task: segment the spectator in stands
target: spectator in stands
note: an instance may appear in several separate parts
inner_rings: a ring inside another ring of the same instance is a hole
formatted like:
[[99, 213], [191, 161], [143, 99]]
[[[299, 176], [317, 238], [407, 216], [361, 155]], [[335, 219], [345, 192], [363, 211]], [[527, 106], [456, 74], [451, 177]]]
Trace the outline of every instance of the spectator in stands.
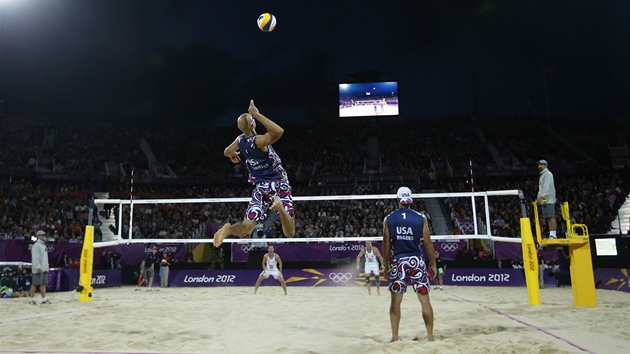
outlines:
[[559, 277], [560, 277], [561, 270], [555, 259], [552, 259], [549, 264], [548, 267], [549, 271], [550, 271], [548, 275], [551, 276], [555, 277], [555, 279], [557, 287], [560, 287]]
[[545, 268], [546, 264], [544, 260], [544, 255], [543, 250], [541, 246], [540, 247], [539, 245], [537, 254], [538, 258], [538, 276], [539, 286], [540, 290], [545, 288], [544, 282], [544, 278]]
[[14, 272], [11, 268], [5, 267], [2, 272], [0, 276], [0, 298], [9, 298], [20, 297], [20, 293], [16, 292], [16, 286]]
[[71, 261], [67, 253], [64, 253], [61, 258], [58, 264], [58, 267], [61, 268], [66, 268], [70, 267], [70, 263]]
[[224, 268], [224, 253], [222, 248], [220, 247], [216, 247], [215, 248], [213, 244], [210, 245], [211, 249], [211, 264], [209, 269], [214, 270], [220, 269], [223, 270]]
[[104, 268], [109, 270], [116, 269], [116, 265], [117, 261], [120, 257], [120, 254], [111, 252], [112, 251], [108, 251], [108, 252], [103, 254], [102, 265], [103, 263]]
[[18, 291], [23, 292], [25, 292], [29, 290], [31, 285], [31, 275], [28, 268], [24, 268], [18, 267], [16, 282], [16, 286]]
[[502, 216], [503, 215], [502, 213], [498, 213], [498, 215], [495, 220], [494, 219], [492, 230], [493, 228], [493, 235], [498, 236], [505, 236], [505, 231], [504, 226], [505, 228], [506, 223]]

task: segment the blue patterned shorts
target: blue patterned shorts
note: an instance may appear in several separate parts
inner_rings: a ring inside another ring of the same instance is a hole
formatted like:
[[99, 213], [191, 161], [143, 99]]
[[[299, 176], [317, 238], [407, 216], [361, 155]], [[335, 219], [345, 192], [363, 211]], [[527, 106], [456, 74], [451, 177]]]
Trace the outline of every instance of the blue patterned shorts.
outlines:
[[402, 294], [406, 292], [408, 285], [412, 285], [416, 293], [427, 294], [429, 291], [429, 279], [426, 266], [422, 257], [414, 256], [410, 256], [393, 260], [390, 272], [390, 284], [389, 288], [391, 292]]
[[[246, 212], [245, 219], [259, 223], [265, 220], [270, 206], [272, 205], [274, 196], [278, 195], [282, 202], [284, 208], [292, 218], [295, 218], [295, 214], [293, 206], [291, 190], [288, 180], [283, 179], [270, 182], [261, 182], [257, 184], [252, 193], [252, 196]], [[279, 212], [277, 210], [275, 214], [279, 216]]]

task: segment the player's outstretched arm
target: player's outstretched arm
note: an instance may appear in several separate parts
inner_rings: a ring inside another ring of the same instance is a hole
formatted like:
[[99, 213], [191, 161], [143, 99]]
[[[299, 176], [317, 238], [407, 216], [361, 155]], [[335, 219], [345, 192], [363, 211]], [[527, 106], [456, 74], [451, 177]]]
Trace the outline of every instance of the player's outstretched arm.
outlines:
[[360, 267], [360, 261], [361, 257], [365, 254], [365, 248], [363, 248], [359, 253], [356, 258], [356, 268], [359, 269]]
[[258, 148], [262, 148], [272, 144], [279, 140], [284, 133], [284, 129], [274, 122], [259, 112], [258, 108], [254, 105], [254, 101], [251, 99], [250, 104], [248, 111], [250, 115], [258, 121], [266, 128], [267, 132], [262, 135], [258, 135], [256, 138], [256, 144]]
[[234, 163], [239, 163], [240, 161], [239, 151], [238, 140], [238, 136], [229, 146], [225, 148], [224, 152], [224, 156], [228, 157]]

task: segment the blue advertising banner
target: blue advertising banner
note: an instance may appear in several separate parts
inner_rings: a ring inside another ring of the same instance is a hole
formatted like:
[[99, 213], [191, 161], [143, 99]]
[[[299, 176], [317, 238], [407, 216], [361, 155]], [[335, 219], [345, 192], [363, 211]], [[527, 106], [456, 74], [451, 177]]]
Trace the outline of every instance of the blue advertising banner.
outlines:
[[[253, 286], [261, 272], [258, 270], [211, 271], [199, 270], [171, 270], [169, 280], [170, 286], [190, 286], [194, 287], [205, 286]], [[526, 286], [523, 270], [511, 268], [502, 269], [498, 268], [494, 269], [479, 268], [473, 269], [448, 269], [444, 278], [444, 285], [475, 286]], [[354, 269], [290, 269], [282, 271], [288, 286], [363, 286], [365, 282], [364, 274]], [[544, 275], [545, 286], [556, 286], [555, 278]], [[266, 279], [262, 284], [278, 285], [278, 281]], [[381, 285], [388, 284], [387, 278], [381, 272]]]
[[[300, 262], [306, 260], [317, 262], [329, 262], [334, 258], [348, 258], [353, 261], [358, 254], [365, 246], [365, 242], [355, 242], [305, 243], [282, 243], [282, 239], [263, 239], [261, 243], [273, 245], [276, 253], [280, 254], [284, 262]], [[467, 241], [461, 240], [434, 241], [434, 249], [440, 253], [442, 258], [446, 260], [454, 260], [459, 252], [467, 246]], [[232, 245], [232, 262], [248, 262], [249, 253], [258, 244], [244, 243], [236, 243]], [[382, 251], [381, 242], [373, 242], [374, 247]], [[256, 248], [266, 249], [266, 246]]]
[[[183, 287], [244, 286], [253, 286], [262, 270], [234, 270], [230, 271], [186, 270], [171, 270], [169, 278], [169, 286], [174, 287]], [[354, 269], [289, 269], [283, 271], [283, 276], [288, 286], [352, 286], [363, 285], [365, 281], [363, 275]], [[260, 286], [271, 285], [279, 285], [278, 281], [270, 277], [262, 282]], [[384, 283], [385, 278], [381, 277]]]
[[630, 293], [630, 284], [629, 269], [598, 268], [594, 271], [596, 287], [601, 289], [605, 289], [621, 291]]
[[[72, 269], [58, 270], [51, 271], [49, 274], [49, 281], [47, 285], [47, 291], [72, 291], [79, 285], [79, 270], [75, 268]], [[92, 272], [92, 287], [96, 288], [117, 287], [122, 285], [121, 270], [117, 269], [115, 270], [106, 270], [94, 269]], [[50, 273], [55, 273], [52, 277]]]
[[[171, 270], [169, 277], [169, 287], [254, 286], [261, 270]], [[457, 268], [448, 268], [444, 278], [444, 285], [458, 286], [526, 286], [523, 269], [505, 268], [477, 268], [473, 269]], [[340, 269], [285, 269], [283, 274], [288, 286], [365, 286], [364, 274], [352, 268]], [[598, 289], [606, 289], [626, 292], [630, 293], [629, 269], [595, 269], [595, 281]], [[79, 273], [75, 268], [70, 270], [51, 270], [48, 275], [47, 291], [71, 291], [78, 285]], [[93, 272], [92, 284], [94, 288], [116, 287], [122, 285], [120, 270], [95, 270]], [[555, 278], [545, 273], [544, 277], [545, 287], [556, 287]], [[275, 286], [279, 284], [277, 280], [269, 278], [262, 282], [261, 286]], [[381, 272], [381, 286], [387, 286], [388, 282], [386, 277]], [[154, 286], [159, 286], [159, 276], [155, 275]]]
[[[94, 266], [105, 268], [105, 264], [101, 264], [104, 258], [107, 253], [116, 253], [120, 255], [122, 265], [138, 265], [142, 262], [145, 253], [150, 250], [147, 245], [139, 244], [131, 244], [129, 245], [121, 245], [98, 248], [94, 249]], [[31, 262], [31, 257], [30, 248], [33, 242], [29, 240], [8, 240], [0, 239], [0, 260], [5, 262], [14, 261]], [[81, 257], [82, 244], [76, 243], [59, 243], [47, 242], [46, 244], [49, 257], [49, 263], [51, 267], [61, 266], [61, 260], [64, 254], [67, 254], [70, 259], [77, 260]], [[158, 253], [169, 253], [171, 257], [180, 261], [185, 261], [186, 245], [181, 243], [175, 244], [164, 244], [154, 245], [158, 247]]]

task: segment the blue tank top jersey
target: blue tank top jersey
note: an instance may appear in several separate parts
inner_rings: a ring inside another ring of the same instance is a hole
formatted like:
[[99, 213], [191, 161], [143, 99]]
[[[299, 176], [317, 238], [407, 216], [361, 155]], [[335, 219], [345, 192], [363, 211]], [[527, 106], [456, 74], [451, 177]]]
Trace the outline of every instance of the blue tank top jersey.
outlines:
[[249, 172], [248, 182], [255, 185], [261, 182], [267, 182], [279, 180], [287, 177], [287, 173], [281, 164], [281, 160], [271, 145], [267, 145], [268, 151], [266, 152], [261, 150], [256, 146], [255, 141], [257, 135], [246, 137], [242, 133], [239, 137], [238, 145], [240, 152], [245, 159], [246, 165]]
[[422, 241], [425, 218], [422, 214], [414, 210], [406, 208], [402, 208], [390, 213], [387, 217], [387, 221], [390, 239], [391, 255], [397, 259], [402, 257], [415, 256], [421, 256], [421, 251], [420, 249]]

